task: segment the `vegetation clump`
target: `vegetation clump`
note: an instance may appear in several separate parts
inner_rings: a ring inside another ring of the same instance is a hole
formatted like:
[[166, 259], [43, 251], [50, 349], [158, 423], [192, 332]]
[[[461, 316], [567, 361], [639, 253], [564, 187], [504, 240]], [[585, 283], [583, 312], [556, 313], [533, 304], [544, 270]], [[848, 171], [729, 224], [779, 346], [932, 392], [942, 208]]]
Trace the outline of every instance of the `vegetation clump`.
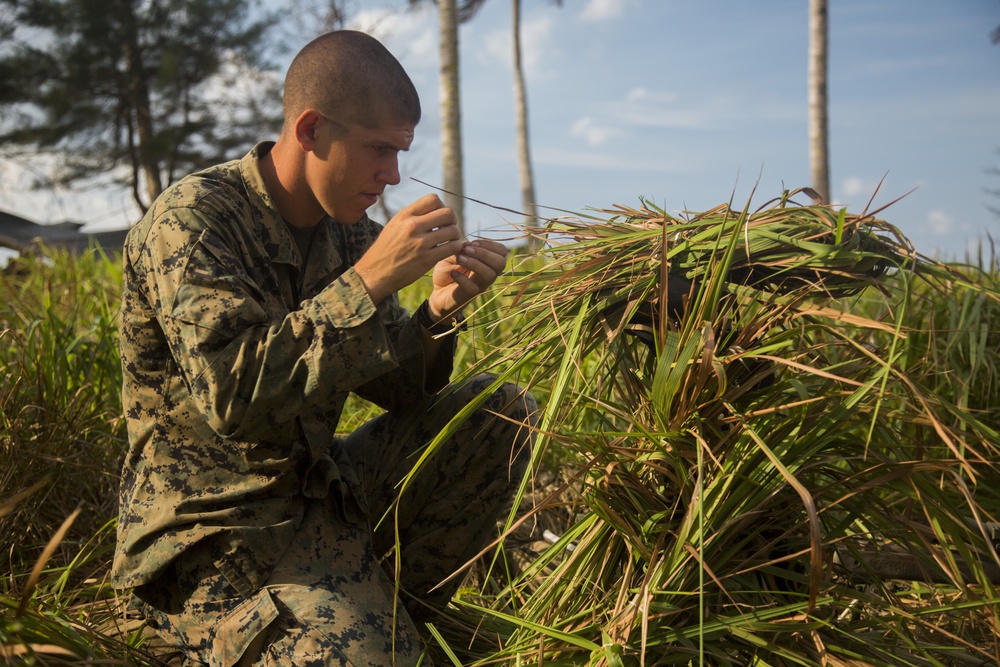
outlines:
[[121, 375], [117, 337], [117, 316], [121, 282], [120, 261], [94, 249], [79, 256], [51, 249], [17, 258], [0, 276], [0, 470], [0, 548], [4, 561], [0, 590], [0, 664], [68, 664], [87, 659], [113, 664], [139, 664], [143, 662], [122, 626], [122, 602], [105, 583], [114, 544], [118, 478], [125, 447], [120, 398]]
[[[439, 629], [440, 640], [462, 664], [645, 665], [679, 664], [928, 665], [994, 664], [998, 656], [995, 585], [1000, 568], [993, 533], [998, 514], [996, 378], [1000, 311], [995, 259], [989, 267], [947, 265], [918, 255], [895, 228], [870, 214], [852, 215], [822, 205], [797, 205], [789, 193], [757, 210], [724, 207], [676, 218], [646, 203], [639, 209], [616, 207], [597, 216], [549, 221], [544, 262], [512, 279], [506, 308], [500, 297], [483, 314], [506, 334], [469, 371], [501, 368], [544, 398], [536, 463], [555, 450], [563, 465], [564, 488], [531, 512], [573, 506], [560, 537], [520, 571], [457, 602], [460, 622]], [[511, 531], [529, 517], [510, 517]]]
[[[547, 221], [541, 256], [521, 258], [488, 299], [478, 302], [456, 364], [463, 374], [490, 372], [532, 390], [541, 407], [533, 466], [496, 549], [485, 555], [448, 614], [427, 628], [437, 664], [638, 665], [980, 665], [1000, 662], [995, 584], [1000, 578], [997, 544], [1000, 426], [1000, 267], [994, 256], [969, 264], [940, 263], [919, 255], [896, 229], [878, 217], [794, 202], [803, 193], [789, 193], [755, 210], [728, 205], [677, 217], [647, 203]], [[119, 262], [94, 252], [80, 257], [50, 253], [0, 277], [0, 450], [0, 541], [7, 566], [0, 585], [0, 657], [15, 664], [63, 664], [86, 659], [113, 664], [155, 664], [135, 623], [123, 622], [126, 602], [105, 585], [114, 535], [115, 497], [123, 443], [117, 334]], [[352, 402], [344, 428], [372, 416], [373, 407]], [[457, 424], [451, 424], [427, 449], [427, 457]]]

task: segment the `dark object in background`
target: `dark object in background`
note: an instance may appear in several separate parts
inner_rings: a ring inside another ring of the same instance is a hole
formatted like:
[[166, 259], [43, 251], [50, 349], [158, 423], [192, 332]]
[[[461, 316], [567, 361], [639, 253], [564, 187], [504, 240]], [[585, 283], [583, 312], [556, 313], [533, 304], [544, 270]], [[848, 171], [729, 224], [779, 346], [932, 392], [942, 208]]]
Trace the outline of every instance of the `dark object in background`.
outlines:
[[41, 244], [49, 247], [66, 249], [72, 252], [82, 252], [91, 247], [99, 247], [106, 251], [118, 251], [122, 249], [128, 229], [92, 233], [82, 232], [82, 223], [66, 222], [49, 225], [41, 225], [9, 213], [0, 211], [0, 246], [24, 253]]

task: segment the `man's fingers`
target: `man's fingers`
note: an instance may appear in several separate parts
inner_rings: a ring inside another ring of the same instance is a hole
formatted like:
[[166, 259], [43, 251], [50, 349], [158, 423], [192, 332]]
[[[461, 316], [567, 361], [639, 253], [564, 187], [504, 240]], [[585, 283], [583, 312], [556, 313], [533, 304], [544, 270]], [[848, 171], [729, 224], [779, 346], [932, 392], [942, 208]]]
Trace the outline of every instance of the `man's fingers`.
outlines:
[[458, 245], [453, 252], [458, 252], [462, 249], [463, 243], [460, 231], [457, 224], [445, 222], [441, 224], [433, 226], [422, 225], [418, 235], [422, 235], [428, 247], [435, 246], [450, 242], [454, 242]]
[[502, 256], [506, 257], [510, 250], [503, 244], [497, 241], [486, 239], [478, 239], [469, 244], [474, 247], [481, 248]]
[[474, 257], [470, 257], [464, 254], [459, 254], [458, 259], [459, 265], [471, 272], [471, 279], [482, 289], [489, 287], [496, 279], [502, 270], [502, 266], [498, 269], [493, 265]]
[[461, 291], [466, 294], [466, 298], [470, 299], [481, 292], [483, 288], [477, 281], [458, 270], [453, 270], [450, 274], [452, 278]]
[[434, 194], [428, 194], [406, 206], [403, 210], [411, 215], [420, 216], [430, 213], [437, 210], [446, 208], [438, 196]]
[[411, 203], [399, 211], [389, 223], [397, 225], [416, 233], [425, 233], [434, 229], [457, 225], [457, 220], [452, 209], [446, 207], [436, 195], [429, 194]]
[[429, 248], [428, 257], [432, 262], [432, 266], [440, 262], [456, 256], [461, 249], [462, 241], [457, 239], [444, 242], [433, 246]]
[[435, 247], [453, 241], [457, 244], [449, 249], [456, 254], [462, 247], [464, 241], [453, 212], [447, 208], [441, 208], [420, 216], [414, 216], [410, 218], [410, 229], [414, 239], [419, 239], [425, 247]]
[[[495, 276], [501, 274], [506, 266], [507, 248], [501, 244], [497, 243], [493, 245], [485, 244], [482, 240], [477, 240], [463, 248], [459, 258], [459, 262], [476, 270], [472, 262], [489, 267], [494, 272]], [[471, 263], [463, 263], [463, 259], [467, 260]]]
[[482, 239], [479, 239], [469, 244], [468, 248], [469, 254], [495, 266], [501, 271], [506, 264], [506, 260], [508, 253], [508, 248], [501, 243]]

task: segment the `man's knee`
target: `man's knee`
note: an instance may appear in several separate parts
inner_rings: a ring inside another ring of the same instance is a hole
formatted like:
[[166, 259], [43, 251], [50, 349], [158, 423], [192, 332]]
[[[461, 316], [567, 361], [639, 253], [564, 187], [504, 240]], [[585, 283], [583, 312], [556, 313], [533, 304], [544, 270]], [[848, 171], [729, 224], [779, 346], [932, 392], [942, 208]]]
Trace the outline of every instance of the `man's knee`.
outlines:
[[[530, 431], [536, 422], [537, 405], [535, 400], [529, 392], [516, 384], [509, 382], [503, 382], [496, 386], [480, 407], [480, 411], [484, 411], [491, 415], [498, 416], [514, 424], [523, 424], [526, 430]], [[462, 390], [467, 393], [466, 402], [471, 402], [481, 396], [497, 383], [497, 379], [493, 375], [483, 374], [473, 378], [463, 385]]]
[[331, 591], [318, 586], [288, 585], [268, 585], [222, 620], [213, 632], [213, 660], [222, 665], [285, 667], [311, 664], [332, 665], [360, 665], [364, 664], [412, 666], [419, 663], [423, 645], [405, 610], [396, 615], [389, 599], [374, 590], [371, 595], [353, 595], [348, 591]]
[[[538, 409], [535, 399], [528, 391], [513, 383], [505, 382], [494, 389], [478, 412], [493, 424], [492, 430], [494, 442], [504, 449], [511, 447], [508, 459], [509, 473], [514, 478], [519, 477], [530, 462]], [[495, 379], [490, 376], [479, 376], [487, 387], [495, 384]]]

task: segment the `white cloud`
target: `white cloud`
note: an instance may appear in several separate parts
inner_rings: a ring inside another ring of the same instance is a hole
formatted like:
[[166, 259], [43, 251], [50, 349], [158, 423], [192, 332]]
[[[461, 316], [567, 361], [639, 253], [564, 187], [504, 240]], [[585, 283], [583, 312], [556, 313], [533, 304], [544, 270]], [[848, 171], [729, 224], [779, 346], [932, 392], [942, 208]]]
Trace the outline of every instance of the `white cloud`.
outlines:
[[525, 21], [522, 26], [521, 41], [525, 68], [529, 73], [548, 60], [548, 56], [552, 52], [554, 41], [551, 37], [554, 29], [554, 21], [552, 15], [540, 15]]
[[796, 116], [789, 113], [787, 105], [771, 100], [749, 100], [729, 94], [717, 94], [710, 98], [683, 98], [676, 92], [651, 90], [643, 86], [637, 86], [627, 92], [623, 101], [609, 108], [609, 113], [622, 123], [636, 127], [690, 130], [722, 129], [737, 124], [746, 124], [750, 119], [781, 120]]
[[600, 124], [596, 120], [591, 117], [583, 117], [574, 122], [570, 129], [570, 135], [574, 137], [581, 138], [588, 144], [592, 146], [601, 146], [623, 135], [623, 133], [620, 129]]
[[678, 94], [670, 92], [664, 92], [650, 91], [643, 86], [639, 86], [630, 90], [626, 95], [626, 101], [630, 103], [648, 102], [666, 104], [672, 104], [678, 100]]
[[[886, 181], [886, 177], [874, 179], [867, 179], [857, 176], [851, 176], [841, 180], [839, 191], [834, 193], [834, 199], [840, 198], [847, 200], [854, 200], [858, 204], [864, 205], [876, 199], [881, 200], [888, 196], [899, 196], [890, 194], [894, 191]], [[878, 202], [873, 202], [874, 206], [879, 206]]]
[[83, 223], [85, 231], [99, 231], [125, 228], [141, 216], [128, 191], [119, 187], [83, 185], [76, 187], [43, 185], [47, 179], [54, 176], [59, 162], [56, 156], [40, 155], [32, 158], [30, 164], [7, 160], [0, 161], [0, 209], [40, 224], [47, 224], [71, 221]]
[[498, 62], [509, 64], [512, 57], [512, 42], [509, 30], [504, 28], [494, 30], [486, 35], [483, 39], [479, 40], [476, 55], [479, 62], [487, 64]]
[[[551, 34], [555, 23], [550, 15], [538, 15], [522, 21], [521, 32], [522, 65], [529, 79], [538, 79], [540, 71], [553, 53]], [[512, 69], [512, 38], [509, 27], [504, 26], [490, 32], [477, 42], [476, 57], [479, 62], [488, 65], [499, 62], [509, 71]]]
[[409, 43], [407, 52], [410, 56], [427, 65], [432, 65], [436, 66], [438, 55], [438, 37], [432, 28], [426, 28], [414, 36]]
[[419, 7], [413, 10], [397, 11], [387, 8], [364, 10], [355, 15], [350, 23], [350, 28], [368, 33], [380, 40], [401, 61], [408, 71], [428, 67], [437, 68], [437, 41], [436, 20], [433, 14], [426, 8]]
[[627, 7], [634, 0], [589, 0], [584, 8], [580, 11], [579, 18], [584, 21], [595, 22], [606, 21], [620, 17], [624, 12]]
[[956, 221], [955, 217], [940, 209], [935, 209], [928, 212], [927, 218], [927, 222], [931, 232], [939, 236], [946, 236], [956, 231]]
[[863, 179], [859, 177], [849, 177], [842, 182], [841, 189], [842, 192], [845, 197], [850, 198], [856, 197], [860, 195], [870, 193], [870, 189], [867, 188]]
[[712, 118], [710, 113], [697, 109], [666, 109], [645, 105], [627, 105], [618, 110], [617, 117], [624, 123], [638, 127], [657, 128], [690, 129], [706, 129], [720, 118]]
[[384, 8], [368, 9], [360, 11], [350, 20], [349, 28], [365, 32], [381, 40], [386, 39], [398, 31], [401, 24], [405, 26], [406, 22], [402, 21], [401, 13]]
[[537, 164], [564, 169], [593, 169], [602, 172], [634, 172], [646, 174], [661, 172], [672, 173], [690, 173], [695, 170], [690, 163], [678, 160], [674, 161], [657, 158], [651, 158], [647, 155], [639, 156], [584, 151], [540, 150], [534, 159]]

